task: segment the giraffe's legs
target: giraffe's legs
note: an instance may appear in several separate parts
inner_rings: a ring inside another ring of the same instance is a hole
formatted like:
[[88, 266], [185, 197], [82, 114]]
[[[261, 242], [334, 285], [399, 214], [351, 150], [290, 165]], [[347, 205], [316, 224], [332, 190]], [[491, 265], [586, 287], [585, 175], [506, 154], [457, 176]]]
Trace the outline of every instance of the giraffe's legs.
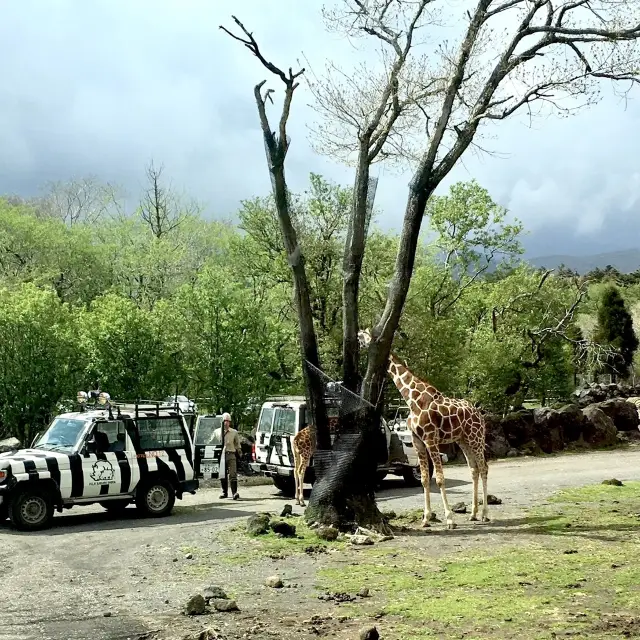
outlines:
[[295, 441], [293, 446], [294, 462], [294, 472], [295, 492], [296, 504], [300, 506], [300, 487], [301, 483], [299, 475], [299, 471], [300, 463], [302, 457], [298, 447], [297, 447]]
[[483, 503], [482, 516], [481, 520], [484, 522], [489, 522], [490, 520], [488, 516], [488, 503], [487, 505], [488, 491], [487, 485], [488, 479], [488, 466], [486, 460], [484, 448], [484, 443], [473, 448], [477, 463], [479, 474], [482, 479], [483, 487]]
[[473, 484], [473, 498], [472, 509], [470, 519], [472, 521], [477, 521], [478, 505], [478, 492], [479, 470], [475, 454], [472, 448], [466, 443], [458, 442], [458, 444], [466, 458], [471, 473]]
[[433, 512], [431, 511], [430, 498], [430, 482], [429, 467], [427, 457], [428, 455], [426, 447], [422, 440], [412, 433], [412, 440], [417, 452], [420, 466], [421, 476], [421, 480], [424, 492], [424, 496], [425, 502], [422, 526], [426, 528], [430, 527], [429, 523], [433, 517]]
[[304, 495], [304, 480], [305, 472], [307, 465], [307, 461], [304, 456], [300, 456], [300, 460], [297, 466], [297, 504], [304, 507], [305, 506]]
[[447, 525], [447, 529], [455, 529], [456, 525], [453, 520], [453, 513], [447, 499], [445, 487], [445, 481], [442, 462], [439, 451], [438, 446], [434, 444], [427, 444], [428, 451], [433, 463], [436, 478], [436, 482], [440, 490], [444, 508], [446, 521]]

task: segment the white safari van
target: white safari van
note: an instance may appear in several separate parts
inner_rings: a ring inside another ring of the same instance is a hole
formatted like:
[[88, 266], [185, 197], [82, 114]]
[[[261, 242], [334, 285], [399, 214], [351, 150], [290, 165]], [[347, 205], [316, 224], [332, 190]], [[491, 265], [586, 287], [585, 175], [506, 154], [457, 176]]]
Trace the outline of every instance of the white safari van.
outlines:
[[[283, 396], [270, 398], [262, 405], [257, 424], [251, 467], [254, 472], [272, 478], [275, 486], [286, 495], [293, 496], [295, 492], [294, 465], [292, 442], [294, 436], [308, 424], [306, 400], [303, 396]], [[382, 481], [388, 474], [401, 475], [409, 486], [417, 486], [422, 483], [417, 454], [412, 442], [411, 432], [392, 432], [384, 419], [380, 425], [386, 436], [387, 450], [386, 460], [378, 464], [378, 481]], [[305, 483], [313, 484], [315, 480], [313, 457], [305, 473]], [[338, 413], [328, 401], [328, 410], [330, 422], [337, 417]], [[430, 477], [433, 470], [430, 460]]]

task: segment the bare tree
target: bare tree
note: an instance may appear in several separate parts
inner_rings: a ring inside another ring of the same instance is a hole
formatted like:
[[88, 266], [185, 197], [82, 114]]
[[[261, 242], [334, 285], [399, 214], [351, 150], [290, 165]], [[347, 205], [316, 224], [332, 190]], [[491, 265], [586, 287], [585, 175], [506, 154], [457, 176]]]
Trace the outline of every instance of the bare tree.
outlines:
[[62, 220], [70, 226], [81, 222], [94, 223], [110, 212], [118, 212], [121, 208], [122, 193], [120, 188], [110, 183], [103, 183], [94, 175], [81, 178], [75, 178], [68, 181], [57, 181], [47, 183], [47, 193], [43, 196], [35, 199], [32, 203], [39, 215], [54, 217]]
[[198, 215], [201, 211], [200, 205], [196, 201], [186, 199], [176, 192], [171, 185], [164, 186], [162, 180], [163, 166], [156, 167], [152, 160], [146, 169], [147, 185], [140, 202], [139, 209], [142, 220], [146, 222], [154, 236], [159, 239], [177, 229], [187, 218]]
[[263, 91], [265, 80], [254, 87], [254, 95], [258, 110], [263, 135], [268, 166], [271, 178], [274, 199], [286, 252], [293, 273], [295, 302], [299, 321], [302, 362], [305, 381], [309, 396], [310, 408], [316, 430], [317, 450], [316, 459], [321, 458], [323, 451], [330, 451], [331, 445], [324, 396], [324, 388], [317, 376], [313, 375], [308, 365], [321, 369], [316, 333], [314, 328], [309, 286], [305, 268], [304, 259], [292, 219], [292, 208], [285, 176], [284, 164], [289, 145], [287, 125], [294, 93], [299, 85], [298, 78], [304, 73], [304, 69], [294, 73], [290, 67], [287, 74], [264, 58], [256, 41], [251, 34], [237, 18], [232, 17], [244, 36], [235, 35], [223, 27], [220, 28], [246, 46], [270, 72], [278, 76], [285, 86], [285, 95], [277, 132], [272, 130], [267, 114], [266, 105], [267, 100], [273, 102], [271, 89]]
[[[599, 99], [599, 81], [606, 78], [627, 89], [638, 81], [640, 22], [640, 6], [635, 2], [621, 3], [609, 0], [480, 0], [473, 6], [449, 6], [437, 14], [433, 0], [344, 0], [336, 10], [324, 13], [331, 27], [350, 36], [372, 38], [379, 46], [381, 67], [373, 71], [365, 65], [355, 73], [345, 73], [332, 64], [326, 79], [311, 82], [322, 121], [317, 129], [316, 146], [324, 152], [355, 164], [354, 206], [344, 257], [344, 383], [353, 390], [358, 382], [358, 286], [365, 247], [366, 204], [369, 186], [369, 170], [372, 162], [392, 159], [408, 163], [413, 167], [395, 267], [383, 313], [375, 327], [360, 392], [371, 404], [378, 405], [387, 375], [388, 358], [410, 284], [421, 225], [430, 196], [470, 146], [478, 144], [483, 124], [503, 120], [524, 109], [530, 115], [553, 112], [567, 115]], [[350, 518], [340, 507], [373, 501], [373, 468], [361, 461], [370, 453], [365, 445], [357, 447], [347, 468], [366, 470], [367, 480], [347, 485], [348, 470], [323, 484], [316, 501], [313, 494], [307, 512], [315, 519], [333, 522]], [[289, 145], [284, 133], [298, 74], [286, 74], [263, 57], [255, 40], [236, 19], [247, 39], [239, 38], [271, 73], [285, 84], [285, 104], [280, 122], [282, 150]], [[255, 89], [265, 140], [272, 135], [265, 113], [266, 97], [271, 97], [272, 89], [262, 95], [263, 82]], [[460, 40], [455, 46], [438, 35], [436, 22], [460, 28]], [[356, 508], [360, 523], [381, 526], [382, 520], [376, 508]], [[373, 441], [373, 429], [364, 430], [364, 443]]]

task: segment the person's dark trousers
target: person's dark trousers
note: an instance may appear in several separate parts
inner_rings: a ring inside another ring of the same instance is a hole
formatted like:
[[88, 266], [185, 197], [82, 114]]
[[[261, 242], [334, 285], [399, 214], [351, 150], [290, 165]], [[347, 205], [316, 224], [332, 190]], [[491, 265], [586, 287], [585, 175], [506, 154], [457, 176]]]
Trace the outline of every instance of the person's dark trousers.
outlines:
[[228, 486], [230, 485], [232, 496], [237, 495], [237, 458], [235, 453], [225, 453], [225, 477], [221, 479], [222, 495], [226, 498], [228, 495]]

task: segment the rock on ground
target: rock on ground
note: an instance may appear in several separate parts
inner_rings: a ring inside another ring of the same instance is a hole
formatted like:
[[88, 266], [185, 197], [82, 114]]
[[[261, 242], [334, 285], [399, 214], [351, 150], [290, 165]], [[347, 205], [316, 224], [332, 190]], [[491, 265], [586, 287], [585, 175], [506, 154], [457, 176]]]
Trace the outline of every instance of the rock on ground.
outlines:
[[587, 422], [583, 431], [583, 435], [584, 441], [593, 446], [609, 446], [617, 444], [617, 430], [612, 420], [605, 414], [603, 410], [594, 405], [591, 405], [582, 410]]
[[339, 532], [336, 528], [329, 526], [322, 526], [317, 529], [316, 533], [317, 537], [326, 541], [335, 541], [338, 537]]
[[618, 431], [630, 431], [637, 430], [640, 423], [640, 418], [637, 406], [633, 403], [621, 398], [614, 398], [595, 405], [599, 408], [612, 420], [615, 426]]
[[215, 600], [211, 600], [210, 603], [214, 608], [216, 610], [220, 612], [224, 612], [239, 611], [239, 608], [235, 600], [227, 599], [217, 599]]
[[284, 585], [282, 579], [278, 576], [271, 576], [266, 579], [265, 583], [267, 587], [278, 589], [283, 587]]
[[214, 599], [219, 599], [221, 600], [228, 599], [226, 592], [222, 588], [215, 586], [209, 586], [204, 589], [203, 596], [207, 602], [208, 601]]
[[269, 529], [270, 520], [270, 516], [267, 514], [263, 514], [259, 513], [251, 516], [248, 520], [247, 525], [247, 531], [249, 535], [261, 535], [267, 533]]
[[284, 521], [276, 521], [272, 522], [270, 526], [274, 533], [282, 535], [284, 537], [295, 537], [296, 533], [296, 527]]
[[187, 603], [185, 609], [185, 613], [190, 616], [197, 615], [201, 615], [205, 613], [206, 605], [205, 599], [202, 595], [198, 594], [191, 597]]

